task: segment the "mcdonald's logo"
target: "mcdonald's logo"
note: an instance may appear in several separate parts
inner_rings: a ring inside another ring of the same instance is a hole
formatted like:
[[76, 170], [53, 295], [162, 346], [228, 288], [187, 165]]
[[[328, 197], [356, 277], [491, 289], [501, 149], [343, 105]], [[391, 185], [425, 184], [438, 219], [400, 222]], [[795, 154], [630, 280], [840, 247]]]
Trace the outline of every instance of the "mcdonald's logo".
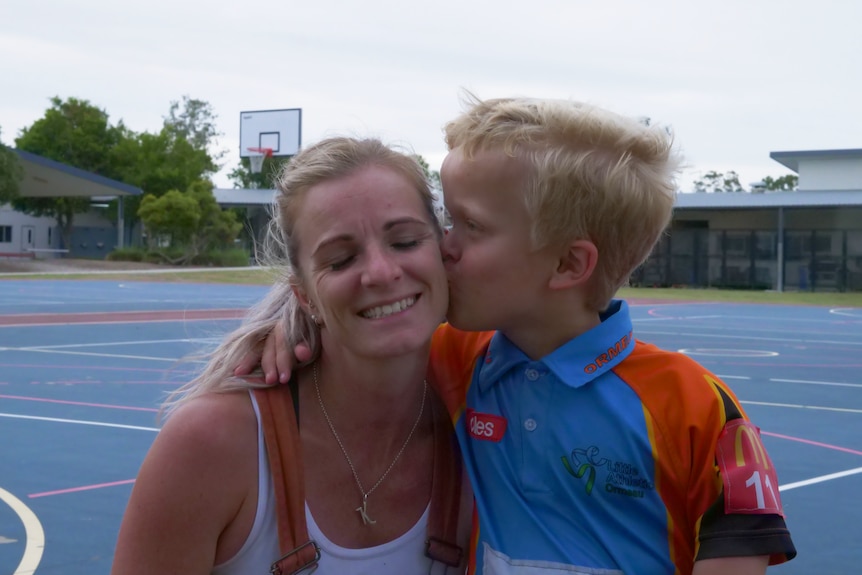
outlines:
[[[734, 450], [736, 463], [737, 467], [745, 467], [748, 463], [746, 460], [746, 451], [750, 452], [754, 459], [756, 466], [765, 470], [769, 469], [769, 460], [764, 447], [761, 441], [756, 427], [748, 421], [740, 420], [744, 422], [737, 427], [734, 440]], [[745, 449], [746, 443], [750, 449]]]

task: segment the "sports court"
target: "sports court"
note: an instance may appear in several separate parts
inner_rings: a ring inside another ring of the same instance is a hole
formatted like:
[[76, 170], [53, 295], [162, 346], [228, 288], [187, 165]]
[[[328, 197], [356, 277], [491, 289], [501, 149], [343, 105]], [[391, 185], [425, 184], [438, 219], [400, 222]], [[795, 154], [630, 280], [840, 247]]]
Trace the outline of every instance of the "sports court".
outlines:
[[[4, 279], [0, 287], [0, 574], [106, 575], [109, 571], [116, 534], [138, 467], [156, 432], [156, 409], [165, 393], [189, 377], [196, 364], [178, 360], [217, 342], [220, 335], [235, 326], [242, 311], [262, 296], [267, 287], [134, 282]], [[672, 303], [655, 300], [632, 302], [636, 336], [669, 349], [683, 350], [717, 374], [735, 390], [749, 414], [762, 429], [764, 442], [779, 472], [783, 502], [800, 556], [791, 563], [769, 570], [779, 574], [844, 574], [857, 572], [862, 556], [859, 498], [862, 479], [862, 309], [705, 303]]]

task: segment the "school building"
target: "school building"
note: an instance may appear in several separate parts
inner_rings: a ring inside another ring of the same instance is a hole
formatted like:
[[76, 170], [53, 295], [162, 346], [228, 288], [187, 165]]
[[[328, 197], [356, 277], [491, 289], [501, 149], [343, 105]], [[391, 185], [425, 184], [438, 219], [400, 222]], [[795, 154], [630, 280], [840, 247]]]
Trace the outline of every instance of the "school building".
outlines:
[[[61, 231], [54, 218], [33, 216], [16, 211], [9, 205], [0, 205], [0, 258], [26, 257], [33, 258], [67, 257], [102, 259], [113, 250], [124, 245], [125, 232], [123, 226], [124, 198], [131, 195], [139, 195], [143, 193], [141, 189], [25, 151], [15, 150], [24, 173], [20, 186], [20, 194], [25, 197], [90, 197], [92, 208], [87, 212], [74, 215], [71, 245], [64, 245]], [[118, 198], [116, 213], [108, 214], [106, 210], [107, 202]]]
[[632, 285], [709, 287], [765, 290], [862, 291], [862, 149], [772, 152], [769, 156], [799, 176], [798, 191], [750, 193], [678, 193], [672, 225], [648, 260], [633, 276]]

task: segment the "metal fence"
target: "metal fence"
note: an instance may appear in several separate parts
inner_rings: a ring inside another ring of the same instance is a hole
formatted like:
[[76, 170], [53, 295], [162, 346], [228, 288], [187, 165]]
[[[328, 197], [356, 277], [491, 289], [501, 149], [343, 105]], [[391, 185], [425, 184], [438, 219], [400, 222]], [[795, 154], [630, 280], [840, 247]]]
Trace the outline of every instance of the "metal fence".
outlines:
[[862, 291], [862, 230], [793, 230], [784, 232], [783, 252], [779, 254], [778, 233], [773, 231], [751, 230], [676, 229], [662, 238], [650, 257], [632, 276], [632, 285], [663, 287], [682, 286], [765, 290], [778, 288], [779, 258], [783, 259], [783, 287], [787, 290], [814, 291]]

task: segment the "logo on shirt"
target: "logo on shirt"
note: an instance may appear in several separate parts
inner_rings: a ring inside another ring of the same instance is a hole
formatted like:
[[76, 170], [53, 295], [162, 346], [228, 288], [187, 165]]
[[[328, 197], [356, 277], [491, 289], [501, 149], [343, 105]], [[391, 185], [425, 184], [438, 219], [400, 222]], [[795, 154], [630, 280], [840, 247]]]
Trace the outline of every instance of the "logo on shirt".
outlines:
[[562, 456], [561, 459], [567, 472], [577, 479], [582, 480], [587, 494], [591, 495], [597, 483], [601, 489], [608, 493], [643, 499], [646, 491], [654, 489], [654, 485], [634, 464], [608, 459], [599, 455], [600, 451], [599, 447], [591, 446], [584, 449], [574, 449], [569, 456]]
[[481, 413], [469, 408], [467, 411], [467, 424], [469, 433], [472, 438], [478, 440], [498, 442], [502, 440], [506, 429], [507, 422], [505, 418], [497, 415]]
[[597, 356], [593, 361], [584, 367], [584, 373], [591, 374], [599, 370], [600, 368], [614, 360], [618, 356], [624, 352], [631, 342], [633, 334], [630, 331], [605, 352]]

